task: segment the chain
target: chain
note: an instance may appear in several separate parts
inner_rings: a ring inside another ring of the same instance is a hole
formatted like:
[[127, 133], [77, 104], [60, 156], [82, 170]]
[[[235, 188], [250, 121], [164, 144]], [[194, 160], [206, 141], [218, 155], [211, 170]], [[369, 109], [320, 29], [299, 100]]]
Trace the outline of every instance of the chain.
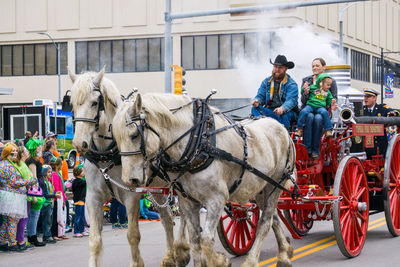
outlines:
[[172, 191], [171, 189], [167, 197], [165, 202], [162, 204], [158, 203], [154, 198], [152, 193], [151, 192], [147, 192], [147, 199], [153, 203], [156, 207], [161, 208], [170, 207], [169, 202], [171, 200], [169, 200], [172, 195]]

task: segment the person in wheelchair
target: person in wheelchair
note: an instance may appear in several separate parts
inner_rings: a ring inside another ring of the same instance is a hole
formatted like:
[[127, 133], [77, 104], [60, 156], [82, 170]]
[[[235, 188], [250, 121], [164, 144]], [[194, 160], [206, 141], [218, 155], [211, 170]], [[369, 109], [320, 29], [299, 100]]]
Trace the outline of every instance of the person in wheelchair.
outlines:
[[[323, 121], [323, 126], [326, 131], [325, 134], [326, 137], [332, 137], [332, 132], [333, 126], [330, 119], [328, 109], [332, 105], [334, 110], [336, 101], [331, 94], [330, 90], [332, 83], [332, 79], [327, 73], [322, 73], [318, 75], [315, 83], [310, 86], [309, 97], [306, 104], [300, 112], [297, 127], [296, 135], [301, 136], [303, 135], [303, 128], [305, 124], [308, 114], [313, 113], [314, 115], [318, 114], [322, 117]], [[311, 144], [305, 143], [308, 151], [315, 160], [319, 157], [319, 153], [315, 153], [318, 151], [312, 151]], [[307, 134], [313, 134], [309, 130]], [[302, 88], [302, 95], [304, 92], [304, 88]], [[310, 137], [307, 139], [311, 139]]]
[[288, 69], [292, 69], [295, 64], [292, 62], [287, 60], [284, 55], [278, 55], [274, 62], [270, 61], [273, 66], [272, 75], [263, 80], [256, 96], [252, 101], [253, 106], [251, 112], [254, 117], [263, 116], [271, 117], [277, 120], [285, 126], [289, 131], [290, 123], [295, 118], [295, 113], [298, 109], [298, 84], [286, 73]]

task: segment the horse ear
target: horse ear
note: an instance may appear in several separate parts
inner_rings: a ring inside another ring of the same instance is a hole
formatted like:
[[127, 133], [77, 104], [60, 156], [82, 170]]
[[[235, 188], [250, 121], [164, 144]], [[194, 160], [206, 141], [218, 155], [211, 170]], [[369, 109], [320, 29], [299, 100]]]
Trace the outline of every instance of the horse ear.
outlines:
[[128, 112], [130, 116], [134, 116], [141, 112], [142, 106], [142, 99], [140, 94], [138, 94], [134, 103], [130, 107], [128, 111]]
[[67, 67], [69, 76], [72, 82], [73, 83], [74, 83], [76, 79], [76, 75], [71, 72], [69, 68], [70, 67]]
[[97, 75], [93, 81], [94, 85], [98, 88], [100, 88], [100, 86], [102, 79], [104, 75], [105, 69], [105, 65], [104, 65], [100, 72]]
[[142, 98], [140, 94], [138, 94], [135, 101], [134, 106], [134, 110], [136, 114], [140, 113], [140, 112], [142, 109]]

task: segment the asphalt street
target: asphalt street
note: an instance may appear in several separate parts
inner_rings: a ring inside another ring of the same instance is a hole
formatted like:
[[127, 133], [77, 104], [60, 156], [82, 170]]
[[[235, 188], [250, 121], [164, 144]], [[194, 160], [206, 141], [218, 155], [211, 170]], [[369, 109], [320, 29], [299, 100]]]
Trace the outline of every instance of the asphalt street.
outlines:
[[[291, 240], [296, 253], [293, 259], [293, 266], [330, 266], [335, 267], [340, 266], [400, 266], [400, 238], [393, 238], [389, 233], [386, 226], [383, 212], [370, 216], [370, 224], [365, 246], [359, 257], [348, 259], [341, 255], [333, 235], [333, 226], [331, 221], [325, 222], [316, 222], [308, 235], [301, 240]], [[72, 238], [72, 233], [68, 233], [70, 239], [41, 248], [37, 248], [21, 253], [0, 253], [0, 266], [19, 266], [42, 267], [52, 266], [63, 267], [73, 267], [87, 266], [88, 256], [88, 238]], [[141, 238], [140, 249], [146, 266], [159, 266], [165, 251], [165, 240], [164, 233], [161, 223], [156, 221], [145, 221], [140, 223]], [[104, 251], [103, 262], [105, 267], [110, 266], [115, 267], [129, 266], [130, 257], [128, 244], [126, 238], [126, 230], [114, 229], [109, 224], [104, 227], [103, 235]], [[259, 261], [259, 266], [274, 266], [276, 251], [275, 237], [271, 231], [264, 242]], [[246, 256], [236, 257], [228, 254], [223, 248], [216, 235], [216, 244], [217, 250], [223, 252], [230, 257], [233, 266], [240, 266]], [[176, 225], [181, 221], [176, 217]], [[188, 266], [193, 266], [192, 261]]]

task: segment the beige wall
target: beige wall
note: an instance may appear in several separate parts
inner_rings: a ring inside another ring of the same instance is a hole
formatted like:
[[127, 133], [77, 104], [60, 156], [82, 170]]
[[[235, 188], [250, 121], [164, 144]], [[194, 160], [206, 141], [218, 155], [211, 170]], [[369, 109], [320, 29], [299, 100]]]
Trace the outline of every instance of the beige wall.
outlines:
[[[163, 13], [165, 8], [165, 0], [1, 0], [0, 5], [0, 44], [11, 44], [48, 42], [45, 36], [37, 35], [38, 31], [45, 31], [52, 35], [55, 41], [68, 41], [68, 64], [73, 72], [75, 68], [75, 40], [123, 39], [125, 38], [162, 36], [164, 31]], [[328, 34], [334, 41], [339, 39], [338, 11], [343, 5], [334, 4], [325, 6], [302, 8], [277, 13], [267, 12], [263, 14], [237, 16], [223, 15], [208, 17], [184, 19], [175, 21], [173, 27], [173, 64], [180, 64], [180, 35], [257, 31], [292, 26], [305, 22], [312, 23], [312, 31], [321, 34]], [[388, 51], [400, 51], [400, 0], [382, 0], [374, 2], [358, 3], [348, 9], [344, 17], [344, 42], [346, 47], [352, 48], [378, 57], [382, 46]], [[261, 80], [260, 76], [250, 81], [238, 68], [229, 70], [212, 70], [188, 71], [186, 77], [190, 94], [197, 96], [205, 96], [211, 88], [217, 88], [219, 92], [217, 97], [253, 97]], [[0, 87], [14, 88], [14, 96], [0, 96], [0, 103], [30, 102], [35, 98], [44, 98], [57, 99], [57, 76], [30, 76], [0, 77]], [[117, 85], [124, 94], [134, 87], [139, 87], [143, 92], [154, 91], [163, 92], [164, 76], [163, 72], [149, 72], [147, 73], [123, 73], [107, 74]], [[173, 12], [227, 8], [248, 3], [244, 0], [172, 0]], [[62, 74], [62, 95], [71, 85], [67, 76]], [[387, 101], [400, 109], [400, 92], [395, 92], [395, 99]], [[359, 89], [367, 85], [376, 87], [380, 86], [352, 80], [352, 86]], [[279, 1], [263, 1], [251, 1], [251, 3], [266, 4], [288, 2], [298, 2], [293, 0]], [[390, 59], [400, 62], [400, 55], [390, 55]]]

